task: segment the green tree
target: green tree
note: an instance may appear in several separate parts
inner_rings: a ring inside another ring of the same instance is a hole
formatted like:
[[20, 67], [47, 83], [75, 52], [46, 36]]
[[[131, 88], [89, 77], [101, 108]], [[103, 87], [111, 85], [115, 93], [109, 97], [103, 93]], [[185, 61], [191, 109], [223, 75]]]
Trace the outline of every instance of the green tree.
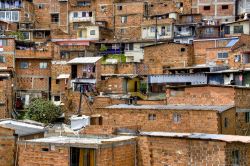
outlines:
[[44, 123], [46, 124], [55, 122], [56, 119], [60, 116], [61, 116], [62, 112], [60, 107], [56, 106], [55, 104], [50, 101], [44, 99], [38, 98], [31, 102], [29, 106], [24, 110], [26, 110], [25, 117], [27, 119], [33, 120]]

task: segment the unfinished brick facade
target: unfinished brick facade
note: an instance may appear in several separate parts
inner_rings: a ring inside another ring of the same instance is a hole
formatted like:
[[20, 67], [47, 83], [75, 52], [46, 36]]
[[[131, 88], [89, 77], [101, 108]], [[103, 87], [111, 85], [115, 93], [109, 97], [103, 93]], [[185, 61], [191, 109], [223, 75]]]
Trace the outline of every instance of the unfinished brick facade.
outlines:
[[14, 135], [14, 130], [12, 129], [1, 127], [0, 128], [0, 136], [1, 136], [0, 140], [2, 148], [0, 150], [1, 159], [0, 160], [1, 165], [9, 166], [13, 166], [15, 162], [15, 159], [16, 145], [15, 146], [16, 139]]
[[[76, 146], [66, 146], [62, 144], [54, 144], [38, 143], [30, 142], [32, 143], [26, 142], [19, 142], [18, 146], [19, 148], [19, 158], [18, 163], [20, 166], [37, 165], [43, 165], [46, 163], [47, 165], [64, 166], [68, 166], [72, 162], [71, 155], [71, 148]], [[77, 147], [84, 149], [93, 149], [95, 156], [94, 163], [90, 163], [90, 165], [103, 166], [117, 165], [132, 166], [134, 165], [136, 157], [136, 151], [135, 140], [132, 139], [130, 140], [102, 143], [101, 145], [91, 144], [84, 147], [84, 143], [83, 145]]]
[[249, 146], [248, 144], [233, 142], [234, 143], [220, 141], [216, 140], [209, 140], [193, 139], [172, 137], [156, 136], [143, 136], [138, 138], [138, 155], [139, 165], [151, 165], [153, 166], [160, 165], [163, 163], [169, 165], [207, 165], [211, 164], [216, 165], [233, 165], [235, 162], [232, 152], [238, 151], [240, 157], [238, 162], [241, 165], [248, 165], [249, 163], [248, 159], [249, 153]]
[[[166, 109], [155, 109], [152, 107], [148, 109], [144, 108], [141, 109], [134, 106], [134, 108], [122, 108], [122, 104], [120, 108], [114, 108], [116, 109], [108, 108], [97, 108], [95, 113], [97, 113], [101, 115], [103, 119], [103, 125], [118, 126], [126, 126], [137, 125], [141, 130], [146, 131], [160, 131], [183, 132], [189, 132], [212, 133], [220, 133], [235, 134], [235, 109], [231, 109], [222, 113], [221, 114], [208, 108], [205, 110], [188, 110], [184, 108], [182, 110]], [[223, 124], [225, 117], [227, 118], [229, 123], [230, 127], [220, 126]]]
[[162, 74], [166, 71], [163, 69], [166, 69], [176, 67], [182, 67], [191, 66], [193, 63], [193, 50], [191, 45], [180, 44], [172, 43], [167, 43], [165, 44], [161, 44], [154, 46], [154, 45], [146, 47], [144, 47], [144, 63], [148, 68], [148, 74]]

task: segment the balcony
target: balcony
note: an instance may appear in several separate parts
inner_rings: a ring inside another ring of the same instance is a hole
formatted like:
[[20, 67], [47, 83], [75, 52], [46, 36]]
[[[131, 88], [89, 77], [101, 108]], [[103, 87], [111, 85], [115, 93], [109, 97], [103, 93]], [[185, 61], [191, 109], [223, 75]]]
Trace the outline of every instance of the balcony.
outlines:
[[78, 18], [73, 17], [69, 20], [72, 22], [93, 22], [94, 21], [93, 17], [76, 17]]
[[16, 50], [16, 58], [35, 59], [52, 59], [52, 55], [51, 51], [45, 50]]

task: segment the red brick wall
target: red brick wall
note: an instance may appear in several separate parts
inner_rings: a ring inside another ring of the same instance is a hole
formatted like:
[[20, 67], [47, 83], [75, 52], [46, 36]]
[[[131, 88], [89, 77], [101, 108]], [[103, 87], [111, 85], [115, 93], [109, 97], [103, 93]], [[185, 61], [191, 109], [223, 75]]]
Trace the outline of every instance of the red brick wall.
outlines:
[[193, 87], [186, 87], [178, 91], [174, 89], [167, 89], [166, 100], [167, 104], [181, 104], [202, 105], [234, 105], [235, 103], [235, 91], [233, 87], [227, 87], [217, 86], [219, 87], [213, 86], [204, 86], [198, 87], [200, 86], [197, 86]]
[[232, 150], [238, 149], [240, 152], [240, 165], [248, 165], [249, 163], [247, 157], [249, 157], [249, 152], [248, 154], [249, 146], [242, 143], [229, 143], [217, 141], [201, 140], [190, 139], [178, 138], [156, 137], [148, 137], [144, 136], [138, 138], [138, 158], [139, 166], [146, 165], [156, 166], [164, 164], [167, 165], [211, 165], [209, 164], [216, 165], [232, 165]]
[[[18, 162], [19, 166], [29, 166], [40, 165], [47, 166], [51, 165], [56, 166], [68, 166], [70, 161], [70, 151], [68, 147], [59, 146], [55, 146], [55, 150], [50, 150], [48, 152], [44, 152], [43, 153], [42, 148], [48, 148], [50, 149], [50, 146], [45, 144], [31, 144], [19, 143], [19, 160]], [[135, 156], [135, 141], [124, 141], [120, 143], [115, 143], [113, 148], [111, 144], [105, 145], [104, 146], [106, 147], [102, 147], [96, 150], [96, 166], [108, 166], [112, 165], [129, 166], [134, 166], [136, 154]]]
[[[151, 74], [163, 74], [163, 67], [183, 67], [190, 66], [192, 65], [192, 61], [193, 55], [192, 45], [189, 45], [169, 43], [170, 44], [162, 44], [155, 46], [145, 47], [144, 50], [144, 64], [149, 67], [148, 68], [148, 73]], [[181, 50], [182, 48], [186, 50], [182, 51]]]
[[18, 155], [19, 155], [18, 165], [21, 166], [27, 166], [42, 165], [47, 166], [51, 165], [56, 166], [68, 166], [69, 164], [69, 149], [66, 147], [56, 147], [54, 151], [43, 152], [42, 149], [43, 148], [51, 148], [47, 145], [37, 144], [26, 144], [28, 145], [22, 144], [20, 144], [18, 145], [19, 149]]
[[[128, 126], [135, 125], [140, 126], [142, 131], [160, 131], [183, 132], [191, 132], [212, 133], [221, 133], [220, 124], [220, 120], [217, 112], [213, 111], [199, 111], [177, 110], [159, 110], [137, 109], [115, 109], [101, 108], [97, 108], [95, 113], [100, 114], [103, 118], [103, 125], [118, 126]], [[173, 113], [178, 113], [181, 117], [180, 122], [173, 122]], [[149, 120], [148, 118], [149, 114], [156, 114], [156, 120]]]
[[13, 166], [14, 164], [15, 153], [16, 149], [14, 133], [14, 130], [8, 129], [9, 128], [0, 127], [0, 137], [1, 135], [0, 142], [1, 146], [0, 151], [0, 157], [1, 155], [0, 162], [1, 163], [0, 165], [5, 166]]

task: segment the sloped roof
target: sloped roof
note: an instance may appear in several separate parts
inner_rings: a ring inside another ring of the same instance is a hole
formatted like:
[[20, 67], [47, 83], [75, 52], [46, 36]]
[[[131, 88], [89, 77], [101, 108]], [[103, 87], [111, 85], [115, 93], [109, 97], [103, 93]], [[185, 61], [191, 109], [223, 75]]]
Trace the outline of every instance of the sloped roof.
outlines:
[[9, 120], [4, 120], [0, 121], [0, 126], [10, 128], [15, 130], [15, 134], [17, 134], [19, 136], [25, 136], [34, 134], [41, 133], [45, 132], [45, 128], [43, 126], [29, 123], [21, 121], [19, 121], [8, 119]]

